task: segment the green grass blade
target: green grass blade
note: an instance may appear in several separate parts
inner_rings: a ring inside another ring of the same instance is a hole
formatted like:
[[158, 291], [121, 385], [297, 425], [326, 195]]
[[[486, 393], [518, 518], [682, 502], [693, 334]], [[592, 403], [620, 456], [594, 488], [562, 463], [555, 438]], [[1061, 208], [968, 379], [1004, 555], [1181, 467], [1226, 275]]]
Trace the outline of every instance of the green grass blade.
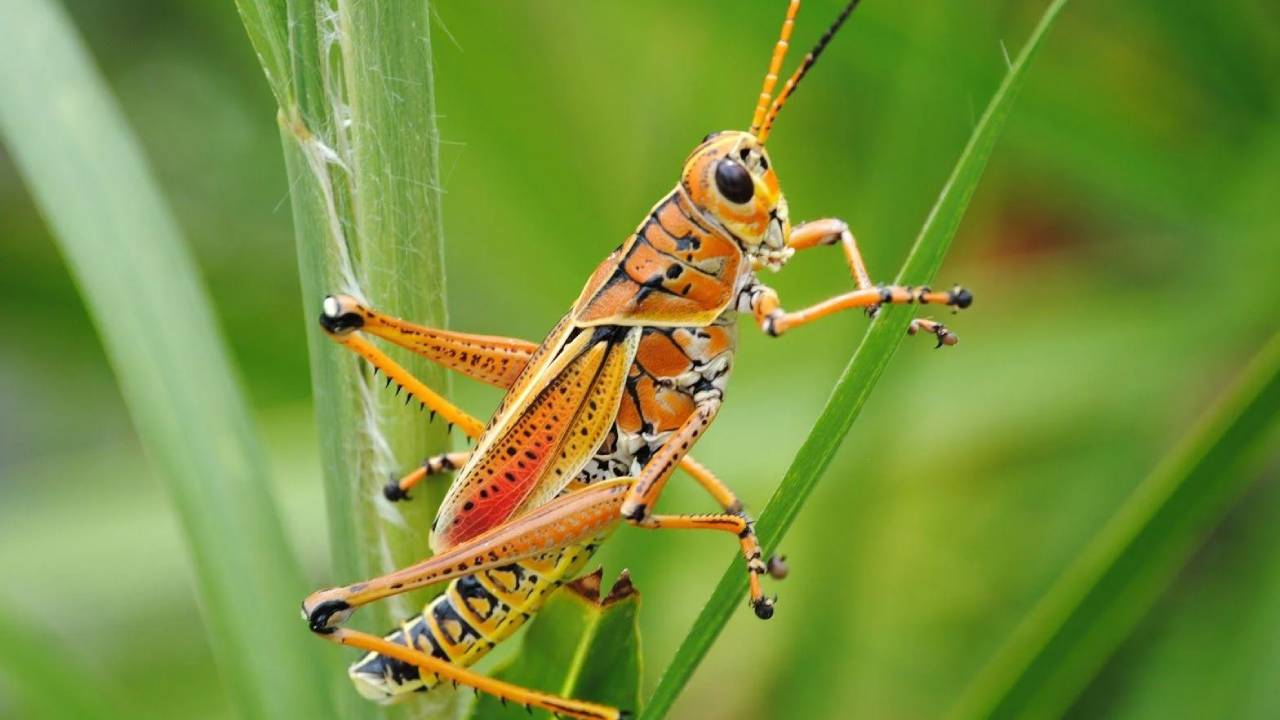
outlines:
[[0, 614], [0, 712], [20, 710], [24, 716], [52, 720], [109, 720], [122, 717], [138, 717], [136, 712], [126, 712], [115, 693], [96, 678], [91, 668], [75, 656], [74, 649], [47, 628], [36, 628], [29, 617], [14, 618], [8, 611]]
[[[774, 495], [761, 514], [756, 528], [767, 554], [776, 547], [825, 470], [903, 337], [912, 317], [911, 308], [886, 308], [875, 321], [843, 372], [829, 400]], [[1047, 32], [1065, 4], [1065, 0], [1053, 0], [990, 101], [926, 221], [896, 281], [902, 283], [925, 284], [935, 276], [971, 198], [1033, 58]], [[731, 564], [661, 678], [641, 717], [645, 720], [663, 718], [735, 609], [745, 604], [746, 578], [739, 559]]]
[[284, 0], [236, 0], [236, 7], [278, 104], [284, 107], [290, 103], [292, 96], [291, 77], [287, 27], [287, 8]]
[[48, 0], [14, 0], [7, 4], [0, 34], [0, 127], [6, 144], [58, 242], [100, 334], [142, 444], [170, 489], [188, 541], [210, 643], [235, 706], [245, 718], [329, 717], [322, 676], [297, 618], [298, 602], [305, 589], [276, 515], [253, 425], [224, 349], [199, 275], [129, 128], [66, 15]]
[[[385, 387], [357, 357], [326, 339], [315, 321], [324, 295], [337, 292], [353, 294], [385, 312], [431, 326], [446, 326], [441, 205], [428, 3], [331, 3], [308, 0], [238, 0], [242, 17], [280, 105], [281, 136], [290, 183], [314, 395], [321, 440], [335, 585], [386, 573], [428, 556], [428, 530], [444, 488], [434, 481], [416, 491], [411, 502], [392, 505], [380, 495], [389, 478], [414, 468], [428, 455], [448, 449], [447, 427]], [[429, 594], [417, 591], [361, 610], [353, 624], [381, 634], [420, 609]], [[449, 379], [442, 369], [413, 354], [390, 347], [389, 354], [428, 386], [447, 392]], [[410, 701], [418, 715], [449, 716], [457, 710], [439, 703], [449, 693], [433, 692], [429, 709]], [[347, 717], [373, 715], [374, 707], [344, 687]], [[337, 674], [346, 656], [322, 652]], [[278, 44], [288, 45], [287, 65], [278, 62]]]
[[[600, 589], [602, 572], [598, 570], [556, 592], [531, 623], [519, 652], [495, 677], [521, 686], [544, 690], [564, 697], [598, 702], [634, 711], [639, 702], [641, 671], [640, 641], [637, 620], [640, 597], [628, 580], [620, 580], [602, 599]], [[515, 720], [528, 717], [524, 707], [504, 703], [485, 694], [476, 703], [472, 717], [476, 720]], [[535, 717], [550, 717], [545, 711], [534, 711]]]
[[1158, 598], [1205, 537], [1257, 475], [1249, 472], [1258, 448], [1280, 422], [1280, 337], [1277, 333], [1255, 359], [1223, 403], [1203, 420], [1139, 487], [1050, 590], [962, 697], [952, 716], [959, 718], [1060, 716]]

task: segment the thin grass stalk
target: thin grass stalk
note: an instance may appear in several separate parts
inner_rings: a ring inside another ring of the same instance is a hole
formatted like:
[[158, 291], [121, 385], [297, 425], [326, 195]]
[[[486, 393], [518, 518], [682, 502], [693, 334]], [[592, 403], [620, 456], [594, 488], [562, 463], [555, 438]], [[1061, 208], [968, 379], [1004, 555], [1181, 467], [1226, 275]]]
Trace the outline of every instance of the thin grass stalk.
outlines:
[[[914, 314], [912, 308], [883, 308], [846, 367], [813, 428], [779, 486], [761, 514], [756, 528], [766, 555], [774, 550], [823, 474], [902, 339]], [[940, 267], [1024, 79], [1028, 65], [1067, 0], [1053, 0], [1016, 59], [980, 119], [895, 281], [900, 284], [929, 283]], [[739, 561], [732, 562], [670, 663], [641, 715], [641, 720], [658, 720], [665, 716], [736, 608], [742, 606], [748, 584]]]
[[[347, 583], [385, 573], [428, 556], [427, 533], [441, 494], [438, 483], [421, 488], [408, 503], [389, 504], [380, 493], [389, 478], [406, 472], [449, 445], [446, 426], [384, 386], [360, 360], [328, 340], [315, 322], [325, 294], [348, 293], [386, 312], [432, 326], [446, 326], [440, 192], [428, 4], [290, 0], [282, 11], [278, 4], [240, 0], [241, 13], [280, 106], [278, 114], [291, 191], [314, 397], [320, 436], [333, 563], [332, 583]], [[371, 632], [384, 632], [421, 608], [429, 593], [419, 591], [361, 610], [352, 623]], [[391, 348], [392, 356], [434, 389], [448, 390], [448, 379], [443, 370], [414, 355]], [[347, 704], [348, 717], [373, 712], [356, 700]], [[448, 704], [449, 693], [432, 693], [432, 705]]]

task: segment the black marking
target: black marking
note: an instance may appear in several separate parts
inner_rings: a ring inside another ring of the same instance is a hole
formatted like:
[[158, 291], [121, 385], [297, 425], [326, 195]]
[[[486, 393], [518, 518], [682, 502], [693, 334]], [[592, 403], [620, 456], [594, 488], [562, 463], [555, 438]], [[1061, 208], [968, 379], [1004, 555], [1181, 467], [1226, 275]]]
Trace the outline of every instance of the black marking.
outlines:
[[[434, 634], [424, 616], [419, 614], [409, 626], [411, 647], [427, 652], [433, 657], [451, 663], [451, 659], [440, 644], [438, 639]], [[443, 602], [443, 596], [435, 603]]]
[[333, 616], [352, 608], [347, 602], [340, 600], [329, 600], [321, 603], [310, 611], [308, 615], [308, 623], [311, 630], [319, 634], [330, 634], [334, 629], [329, 623]]
[[637, 449], [634, 455], [634, 459], [642, 466], [647, 465], [652, 456], [653, 452], [652, 448], [646, 444]]
[[386, 499], [391, 502], [396, 502], [410, 499], [410, 497], [407, 492], [401, 488], [399, 481], [393, 478], [383, 487], [383, 494]]
[[701, 249], [701, 240], [695, 236], [691, 235], [686, 235], [675, 239], [676, 250], [685, 252], [692, 251], [696, 251]]
[[[378, 654], [371, 654], [367, 660], [358, 663], [352, 667], [352, 673], [367, 677], [374, 682], [381, 682], [401, 686], [421, 679], [420, 671], [416, 666]], [[408, 647], [412, 646], [406, 641], [403, 631], [397, 631], [385, 637], [388, 642]]]
[[[487, 578], [504, 592], [510, 593], [515, 592], [524, 581], [526, 574], [525, 568], [518, 564], [512, 564], [490, 569], [484, 572]], [[510, 584], [496, 576], [499, 574], [511, 575]]]
[[346, 313], [336, 316], [330, 316], [322, 312], [319, 317], [319, 323], [323, 329], [327, 332], [335, 334], [342, 334], [363, 327], [364, 321], [362, 317], [355, 313]]
[[759, 619], [766, 620], [772, 618], [774, 614], [774, 602], [767, 598], [760, 598], [752, 603], [753, 610]]

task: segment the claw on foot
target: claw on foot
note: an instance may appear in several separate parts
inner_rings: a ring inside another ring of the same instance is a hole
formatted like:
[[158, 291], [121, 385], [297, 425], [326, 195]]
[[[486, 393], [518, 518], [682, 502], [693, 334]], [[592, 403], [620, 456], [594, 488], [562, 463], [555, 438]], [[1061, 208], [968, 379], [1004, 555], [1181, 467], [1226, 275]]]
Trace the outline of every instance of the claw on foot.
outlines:
[[934, 331], [937, 338], [937, 343], [934, 349], [939, 349], [944, 346], [955, 346], [958, 342], [958, 337], [952, 333], [943, 325], [939, 324]]
[[399, 480], [393, 476], [383, 488], [383, 494], [386, 499], [391, 502], [396, 502], [410, 499], [409, 495], [401, 486]]
[[973, 296], [971, 292], [964, 288], [957, 285], [949, 292], [948, 304], [960, 309], [968, 308], [973, 303]]
[[753, 610], [759, 619], [767, 620], [774, 616], [774, 609], [776, 602], [776, 597], [772, 598], [762, 597], [752, 603]]
[[340, 600], [325, 600], [309, 608], [309, 602], [304, 601], [303, 608], [303, 613], [311, 630], [319, 634], [330, 634], [351, 615], [352, 609], [347, 602]]

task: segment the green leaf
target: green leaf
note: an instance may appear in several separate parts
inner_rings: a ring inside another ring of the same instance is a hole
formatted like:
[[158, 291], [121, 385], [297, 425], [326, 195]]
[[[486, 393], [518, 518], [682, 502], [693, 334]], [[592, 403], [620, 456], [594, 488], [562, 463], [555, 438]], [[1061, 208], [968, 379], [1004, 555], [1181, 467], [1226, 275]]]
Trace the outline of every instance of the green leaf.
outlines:
[[[813, 428], [757, 523], [758, 536], [767, 554], [775, 549], [831, 460], [902, 339], [913, 315], [912, 308], [896, 307], [882, 310], [849, 362]], [[896, 281], [900, 283], [925, 284], [935, 277], [1026, 75], [1028, 65], [1067, 0], [1053, 0], [988, 105], [927, 219]], [[666, 714], [735, 609], [745, 604], [747, 581], [741, 561], [735, 558], [660, 679], [659, 684], [641, 716], [643, 720], [657, 720]]]
[[1207, 415], [1136, 490], [1099, 534], [1089, 543], [970, 686], [952, 714], [957, 718], [1000, 717], [1045, 717], [1061, 715], [1160, 596], [1201, 543], [1257, 475], [1255, 471], [1260, 448], [1280, 423], [1280, 337], [1277, 333], [1253, 362], [1219, 407]]
[[245, 718], [321, 717], [332, 715], [314, 651], [298, 618], [298, 603], [306, 590], [277, 516], [254, 427], [219, 334], [202, 281], [129, 127], [65, 13], [49, 0], [12, 0], [0, 25], [0, 132], [65, 257], [99, 333], [142, 444], [170, 490], [188, 542], [209, 640], [234, 705]]
[[[569, 584], [555, 593], [531, 623], [519, 652], [495, 677], [525, 687], [551, 692], [562, 697], [598, 702], [634, 712], [639, 702], [641, 667], [640, 643], [637, 616], [640, 599], [625, 571], [606, 596], [600, 597], [602, 570], [598, 570]], [[473, 716], [477, 720], [494, 720], [528, 718], [526, 709], [486, 695], [477, 700]], [[546, 717], [547, 713], [535, 710], [535, 716]]]

